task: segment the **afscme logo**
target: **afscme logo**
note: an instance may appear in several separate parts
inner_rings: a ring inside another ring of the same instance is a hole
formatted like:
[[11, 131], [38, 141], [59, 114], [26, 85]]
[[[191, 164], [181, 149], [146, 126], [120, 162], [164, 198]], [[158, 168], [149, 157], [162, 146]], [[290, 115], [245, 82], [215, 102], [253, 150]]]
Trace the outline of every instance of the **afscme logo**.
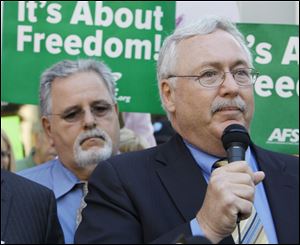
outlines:
[[272, 144], [289, 144], [298, 145], [299, 143], [299, 129], [294, 129], [286, 128], [282, 129], [278, 128], [275, 128], [271, 134], [267, 141], [267, 143]]

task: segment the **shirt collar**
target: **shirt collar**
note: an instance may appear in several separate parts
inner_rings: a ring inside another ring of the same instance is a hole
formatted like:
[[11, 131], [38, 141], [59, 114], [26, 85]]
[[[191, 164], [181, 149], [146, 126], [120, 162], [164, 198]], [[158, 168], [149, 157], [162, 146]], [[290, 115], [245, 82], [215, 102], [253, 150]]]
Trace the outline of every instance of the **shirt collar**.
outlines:
[[52, 175], [53, 181], [53, 189], [56, 199], [57, 199], [63, 196], [73, 189], [74, 186], [78, 183], [80, 183], [80, 181], [70, 170], [66, 168], [58, 158], [56, 158], [55, 161]]
[[217, 157], [204, 152], [195, 146], [191, 144], [184, 140], [184, 142], [190, 151], [193, 157], [199, 166], [202, 170], [204, 172], [209, 175], [210, 175], [212, 168], [213, 164], [220, 158]]
[[[184, 140], [184, 142], [190, 151], [193, 157], [199, 166], [202, 170], [204, 172], [208, 175], [210, 175], [212, 171], [212, 167], [215, 162], [220, 159], [220, 157], [214, 156], [202, 151], [202, 150]], [[251, 153], [250, 148], [249, 146], [245, 154], [245, 161], [249, 163], [251, 157]]]

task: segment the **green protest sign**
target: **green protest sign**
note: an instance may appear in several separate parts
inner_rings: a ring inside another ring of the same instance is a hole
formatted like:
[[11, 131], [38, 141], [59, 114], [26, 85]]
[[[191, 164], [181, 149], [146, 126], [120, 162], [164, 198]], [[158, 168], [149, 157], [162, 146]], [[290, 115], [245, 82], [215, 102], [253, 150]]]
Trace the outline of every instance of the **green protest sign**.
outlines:
[[238, 27], [245, 35], [249, 46], [252, 50], [254, 55], [254, 65], [260, 74], [254, 86], [255, 94], [255, 113], [253, 122], [251, 126], [251, 135], [255, 143], [271, 150], [293, 154], [299, 154], [299, 57], [299, 26], [293, 25], [249, 24], [239, 24]]
[[159, 50], [165, 37], [175, 28], [175, 1], [157, 1], [14, 1], [4, 1], [3, 17], [1, 83], [1, 100], [9, 102], [34, 104], [38, 104], [38, 89], [39, 77], [43, 70], [55, 63], [63, 59], [91, 58], [104, 60], [118, 76], [117, 87], [117, 98], [121, 111], [150, 112], [161, 111], [155, 72], [155, 66]]
[[[41, 72], [51, 65], [63, 59], [92, 58], [104, 60], [118, 76], [117, 87], [117, 98], [121, 111], [162, 113], [157, 88], [155, 70], [157, 55], [163, 40], [175, 27], [175, 2], [157, 1], [125, 1], [121, 2], [101, 1], [13, 1], [4, 3], [3, 17], [1, 83], [1, 101], [38, 104], [38, 83]], [[244, 24], [237, 25], [245, 35], [254, 55], [254, 65], [260, 74], [254, 86], [255, 94], [256, 108], [251, 130], [252, 139], [259, 145], [272, 150], [293, 154], [298, 153], [299, 135], [299, 27], [294, 25]]]

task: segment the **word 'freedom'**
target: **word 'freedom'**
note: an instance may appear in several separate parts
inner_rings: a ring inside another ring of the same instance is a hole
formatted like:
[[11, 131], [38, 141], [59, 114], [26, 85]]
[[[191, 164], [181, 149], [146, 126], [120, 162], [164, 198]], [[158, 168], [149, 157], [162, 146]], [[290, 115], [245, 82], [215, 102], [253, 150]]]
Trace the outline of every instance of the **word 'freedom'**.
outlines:
[[60, 33], [58, 27], [54, 33], [51, 25], [60, 23], [62, 19], [61, 6], [59, 3], [44, 4], [39, 4], [34, 1], [27, 1], [29, 2], [19, 1], [18, 21], [23, 22], [27, 21], [34, 23], [38, 22], [39, 18], [37, 14], [37, 10], [45, 9], [47, 12], [47, 17], [44, 21], [49, 24], [49, 28], [42, 32], [34, 30], [41, 28], [36, 28], [32, 25], [19, 24], [17, 28], [17, 52], [23, 52], [29, 50], [38, 53], [45, 49], [50, 54], [59, 54], [63, 52], [69, 55], [78, 55], [82, 54], [99, 57], [104, 54], [111, 58], [117, 58], [122, 56], [126, 59], [141, 59], [148, 60], [152, 59], [157, 60], [158, 54], [161, 44], [161, 35], [152, 32], [154, 35], [147, 35], [147, 39], [121, 37], [105, 35], [107, 28], [112, 28], [111, 25], [114, 25], [121, 30], [130, 27], [136, 30], [142, 30], [163, 31], [163, 27], [161, 22], [164, 15], [160, 6], [155, 6], [155, 10], [138, 9], [132, 10], [123, 6], [114, 10], [108, 6], [103, 6], [103, 1], [97, 1], [93, 3], [95, 8], [94, 16], [93, 17], [89, 2], [85, 1], [78, 1], [75, 6], [67, 23], [71, 26], [86, 27], [92, 26], [101, 27], [101, 30], [94, 28], [92, 35], [83, 35], [79, 32], [66, 34], [67, 33]]

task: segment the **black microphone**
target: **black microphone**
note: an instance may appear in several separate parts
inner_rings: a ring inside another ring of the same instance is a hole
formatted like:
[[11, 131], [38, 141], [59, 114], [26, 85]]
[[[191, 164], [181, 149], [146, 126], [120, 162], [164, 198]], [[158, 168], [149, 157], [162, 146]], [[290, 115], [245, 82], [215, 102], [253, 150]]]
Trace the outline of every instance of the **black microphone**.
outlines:
[[[229, 163], [231, 162], [245, 160], [245, 153], [250, 143], [250, 138], [246, 128], [241, 125], [237, 124], [231, 124], [224, 129], [223, 134], [221, 139], [223, 144], [223, 146], [227, 153], [227, 158]], [[242, 244], [241, 243], [240, 220], [241, 214], [238, 214], [237, 222], [238, 232], [239, 244]]]
[[247, 149], [250, 143], [250, 138], [246, 128], [241, 125], [237, 124], [231, 124], [224, 129], [223, 134], [221, 139], [223, 144], [223, 146], [227, 153], [228, 162], [230, 163], [231, 162], [245, 160], [245, 152]]

